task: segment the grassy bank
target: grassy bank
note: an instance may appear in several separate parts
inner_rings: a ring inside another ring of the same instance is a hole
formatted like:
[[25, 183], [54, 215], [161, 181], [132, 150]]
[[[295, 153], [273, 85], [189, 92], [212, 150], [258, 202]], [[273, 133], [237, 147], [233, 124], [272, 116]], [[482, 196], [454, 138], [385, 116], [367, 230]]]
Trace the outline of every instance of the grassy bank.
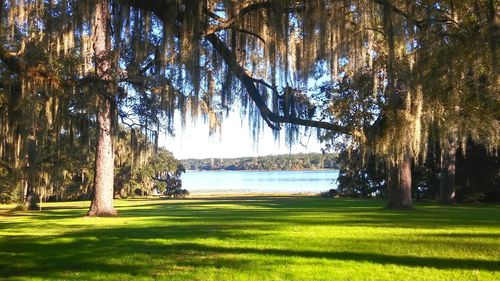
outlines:
[[121, 217], [113, 218], [83, 218], [89, 202], [49, 203], [43, 212], [8, 212], [6, 208], [0, 209], [0, 277], [9, 280], [426, 280], [500, 280], [500, 205], [443, 207], [434, 205], [418, 205], [414, 211], [392, 211], [381, 208], [385, 202], [375, 201], [324, 199], [315, 197], [283, 196], [264, 197], [250, 196], [198, 198], [173, 201], [157, 200], [132, 200], [115, 202]]

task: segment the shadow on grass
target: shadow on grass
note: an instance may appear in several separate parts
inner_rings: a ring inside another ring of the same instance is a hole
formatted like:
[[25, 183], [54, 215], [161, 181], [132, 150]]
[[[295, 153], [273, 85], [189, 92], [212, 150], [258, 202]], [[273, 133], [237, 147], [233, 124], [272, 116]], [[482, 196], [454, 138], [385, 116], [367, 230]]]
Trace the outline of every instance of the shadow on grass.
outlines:
[[[473, 213], [470, 208], [429, 205], [417, 206], [416, 210], [410, 211], [396, 211], [385, 209], [383, 201], [346, 199], [338, 200], [326, 199], [314, 197], [274, 196], [270, 197], [260, 196], [246, 196], [242, 197], [224, 197], [220, 200], [212, 197], [194, 199], [190, 198], [177, 200], [135, 200], [133, 205], [118, 206], [119, 216], [124, 217], [136, 218], [147, 217], [151, 220], [168, 220], [174, 222], [184, 223], [192, 220], [203, 221], [207, 223], [251, 222], [268, 224], [272, 223], [285, 225], [324, 226], [338, 225], [343, 226], [393, 227], [406, 228], [442, 228], [472, 226], [478, 226], [495, 227], [500, 225], [500, 209], [496, 207], [473, 208]], [[84, 216], [88, 208], [77, 207], [68, 208], [64, 207], [50, 207], [41, 213], [33, 212], [33, 218], [38, 220], [61, 219]]]
[[[188, 241], [196, 237], [227, 239], [251, 239], [250, 235], [243, 238], [240, 233], [235, 236], [218, 228], [211, 231], [194, 226], [185, 226], [176, 230], [154, 227], [145, 227], [140, 229], [120, 228], [92, 230], [84, 230], [59, 236], [46, 237], [41, 240], [31, 237], [7, 237], [0, 242], [0, 251], [3, 258], [0, 262], [0, 277], [45, 277], [51, 279], [64, 279], [63, 272], [67, 272], [111, 274], [122, 273], [134, 276], [152, 274], [156, 269], [150, 260], [160, 260], [169, 261], [162, 265], [162, 270], [169, 271], [179, 266], [192, 267], [227, 267], [233, 270], [244, 270], [250, 266], [255, 255], [273, 256], [265, 266], [287, 262], [281, 258], [296, 257], [310, 259], [322, 259], [341, 261], [366, 262], [382, 265], [391, 265], [440, 269], [450, 269], [496, 271], [500, 270], [500, 261], [495, 261], [461, 258], [398, 256], [386, 254], [343, 251], [326, 251], [245, 247], [224, 247], [197, 243], [156, 240], [173, 238]], [[232, 260], [235, 255], [241, 255], [241, 259]]]
[[346, 261], [367, 262], [384, 265], [388, 264], [406, 266], [415, 266], [442, 269], [478, 269], [492, 271], [500, 270], [500, 261], [489, 261], [470, 259], [463, 259], [424, 257], [404, 256], [395, 256], [379, 254], [348, 252], [331, 252], [278, 249], [235, 248], [230, 248], [209, 246], [191, 243], [176, 244], [175, 247], [179, 247], [186, 251], [219, 253], [242, 254], [252, 254], [269, 255], [281, 257], [291, 257], [314, 258]]
[[500, 241], [500, 233], [438, 233], [436, 234], [426, 234], [426, 236], [454, 239], [473, 238], [497, 239], [499, 239]]
[[[313, 225], [423, 228], [481, 226], [498, 228], [500, 211], [496, 208], [468, 209], [448, 207], [418, 207], [414, 212], [395, 212], [382, 209], [383, 201], [327, 200], [315, 198], [270, 197], [230, 198], [221, 200], [209, 199], [191, 199], [148, 203], [139, 201], [119, 207], [120, 217], [144, 219], [149, 225], [116, 226], [110, 225], [103, 228], [79, 228], [59, 235], [31, 236], [24, 234], [0, 237], [0, 277], [45, 277], [51, 279], [67, 279], [66, 273], [76, 272], [91, 274], [96, 271], [105, 274], [125, 273], [132, 276], [149, 275], [158, 270], [158, 260], [162, 271], [173, 272], [179, 267], [226, 267], [237, 270], [243, 270], [255, 265], [254, 255], [275, 257], [264, 265], [271, 268], [275, 262], [278, 267], [284, 262], [281, 258], [292, 257], [345, 261], [366, 262], [382, 265], [392, 265], [441, 269], [477, 269], [487, 271], [500, 271], [500, 261], [458, 258], [403, 256], [365, 252], [242, 247], [240, 242], [258, 241], [270, 231], [276, 231], [285, 226], [299, 226], [308, 227]], [[447, 233], [429, 234], [434, 240], [404, 240], [400, 237], [388, 237], [386, 243], [396, 243], [403, 247], [410, 247], [412, 243], [438, 243], [448, 241], [443, 246], [453, 249], [453, 243], [449, 243], [449, 238], [499, 238], [497, 233], [470, 233]], [[69, 218], [78, 218], [85, 214], [86, 208], [55, 207], [46, 211], [32, 214], [31, 218], [38, 223], [46, 221], [49, 228], [54, 223]], [[9, 222], [0, 217], [0, 229], [13, 229], [24, 226], [21, 222]], [[459, 246], [470, 251], [490, 245], [487, 243], [476, 243], [470, 241]], [[236, 247], [213, 245], [214, 240], [229, 242]], [[240, 259], [233, 259], [227, 255], [239, 255]], [[208, 239], [211, 243], [193, 242]], [[359, 239], [358, 243], [367, 242]], [[357, 243], [353, 240], [348, 243]]]
[[383, 201], [371, 200], [331, 200], [315, 197], [268, 197], [256, 196], [249, 199], [236, 200], [235, 197], [229, 197], [219, 201], [212, 198], [200, 200], [181, 200], [152, 205], [144, 204], [120, 210], [120, 217], [139, 217], [146, 216], [160, 218], [167, 218], [173, 221], [183, 222], [194, 219], [212, 223], [225, 222], [251, 221], [259, 223], [272, 223], [288, 225], [321, 226], [335, 225], [346, 226], [355, 226], [417, 228], [433, 228], [476, 226], [496, 227], [500, 225], [500, 209], [496, 207], [475, 208], [471, 213], [468, 208], [427, 205], [419, 206], [413, 211], [396, 211], [383, 208], [385, 204]]

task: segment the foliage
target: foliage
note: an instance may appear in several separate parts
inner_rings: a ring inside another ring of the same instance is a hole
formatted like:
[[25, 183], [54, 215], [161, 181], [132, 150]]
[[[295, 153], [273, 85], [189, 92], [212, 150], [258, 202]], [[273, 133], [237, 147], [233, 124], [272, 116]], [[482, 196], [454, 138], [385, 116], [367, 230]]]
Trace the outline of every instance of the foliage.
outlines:
[[[59, 166], [50, 173], [36, 166], [36, 159], [57, 154], [60, 146], [73, 149], [72, 145], [62, 146], [58, 142], [69, 132], [79, 136], [88, 133], [75, 116], [83, 114], [86, 120], [94, 120], [103, 100], [112, 105], [113, 111], [106, 111], [106, 119], [129, 124], [157, 142], [161, 131], [171, 132], [176, 110], [184, 123], [187, 116], [203, 116], [212, 134], [219, 128], [225, 112], [239, 103], [243, 115], [247, 115], [256, 135], [265, 123], [278, 133], [283, 126], [288, 143], [296, 141], [301, 127], [318, 129], [318, 134], [330, 145], [341, 143], [341, 148], [359, 150], [362, 156], [373, 155], [386, 164], [388, 186], [398, 198], [406, 198], [406, 205], [411, 205], [411, 197], [395, 193], [409, 193], [412, 163], [422, 162], [427, 153], [429, 136], [443, 148], [465, 145], [467, 138], [480, 143], [491, 153], [498, 149], [500, 141], [498, 63], [498, 15], [496, 2], [492, 0], [464, 1], [334, 0], [294, 1], [285, 0], [205, 1], [137, 0], [61, 1], [28, 0], [24, 1], [3, 1], [0, 5], [0, 96], [2, 145], [0, 159], [12, 167], [11, 172], [2, 171], [2, 176], [14, 180], [15, 189], [35, 192], [42, 179], [56, 189], [67, 180], [63, 167]], [[150, 184], [131, 170], [123, 170], [142, 183]], [[95, 46], [102, 46], [103, 53], [97, 53]]]
[[321, 191], [318, 195], [321, 197], [329, 198], [330, 197], [335, 198], [339, 197], [339, 193], [337, 189], [330, 189], [330, 190], [322, 192]]
[[[155, 148], [153, 144], [142, 134], [133, 130], [124, 130], [120, 132], [118, 139], [115, 143], [115, 171], [116, 177], [114, 190], [120, 197], [125, 198], [133, 195], [139, 193], [139, 195], [146, 194], [152, 194], [154, 190], [160, 194], [173, 186], [181, 186], [180, 177], [184, 170], [184, 168], [178, 160], [174, 158], [172, 153], [161, 147]], [[137, 147], [135, 153], [133, 146]], [[170, 178], [174, 182], [168, 181]]]
[[[114, 142], [115, 150], [115, 171], [116, 177], [114, 189], [115, 196], [126, 197], [133, 196], [138, 188], [142, 193], [150, 193], [155, 189], [161, 193], [168, 187], [161, 180], [167, 176], [180, 181], [180, 176], [184, 169], [178, 160], [173, 157], [172, 153], [161, 147], [156, 148], [143, 134], [121, 127]], [[43, 200], [54, 201], [82, 199], [89, 199], [92, 191], [94, 172], [94, 151], [88, 146], [88, 142], [95, 142], [94, 128], [87, 128], [90, 135], [86, 136], [74, 137], [73, 141], [65, 140], [70, 136], [62, 136], [56, 153], [52, 154], [48, 151], [44, 151], [40, 154], [45, 156], [37, 160], [38, 185], [36, 194], [40, 196]], [[9, 177], [8, 169], [1, 169], [0, 186], [1, 202], [5, 203], [22, 201], [23, 191], [17, 187]], [[138, 148], [134, 149], [130, 144], [132, 141]], [[51, 147], [43, 148], [49, 151]]]
[[[465, 202], [500, 201], [500, 173], [500, 156], [488, 154], [485, 147], [469, 141], [464, 152], [461, 148], [456, 162], [457, 167], [456, 200]], [[358, 150], [339, 154], [339, 163], [340, 169], [337, 181], [338, 188], [330, 191], [333, 196], [348, 197], [360, 197], [364, 198], [373, 196], [380, 197], [387, 191], [385, 166], [383, 162], [378, 162], [373, 156], [364, 161]], [[430, 145], [431, 148], [425, 162], [415, 164], [412, 170], [412, 192], [417, 200], [426, 199], [435, 200], [439, 195], [439, 183], [440, 171], [439, 167], [440, 149], [438, 145]]]
[[186, 190], [181, 188], [182, 184], [181, 180], [176, 178], [170, 178], [166, 180], [166, 183], [167, 187], [163, 195], [169, 198], [183, 198], [187, 196], [189, 196], [190, 193]]
[[380, 160], [373, 156], [367, 159], [363, 159], [363, 155], [358, 151], [351, 151], [345, 150], [340, 154], [339, 159], [340, 170], [337, 180], [338, 186], [337, 191], [339, 196], [343, 197], [364, 198], [373, 197], [382, 198], [387, 191], [386, 174], [384, 170], [385, 167]]

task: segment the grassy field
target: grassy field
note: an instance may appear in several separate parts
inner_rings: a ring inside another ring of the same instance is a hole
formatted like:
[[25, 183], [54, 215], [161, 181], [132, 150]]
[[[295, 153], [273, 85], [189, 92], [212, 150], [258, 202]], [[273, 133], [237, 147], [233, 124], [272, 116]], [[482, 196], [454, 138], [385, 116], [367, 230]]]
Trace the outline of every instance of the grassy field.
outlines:
[[0, 211], [0, 279], [11, 280], [500, 280], [500, 205], [444, 207], [430, 204], [417, 204], [415, 211], [392, 211], [383, 209], [384, 201], [347, 200], [300, 197], [275, 196], [271, 197], [255, 197], [197, 198], [181, 200], [133, 200], [115, 201], [120, 215], [116, 218], [83, 218], [90, 202], [45, 203], [46, 210], [39, 212], [9, 212], [5, 205]]

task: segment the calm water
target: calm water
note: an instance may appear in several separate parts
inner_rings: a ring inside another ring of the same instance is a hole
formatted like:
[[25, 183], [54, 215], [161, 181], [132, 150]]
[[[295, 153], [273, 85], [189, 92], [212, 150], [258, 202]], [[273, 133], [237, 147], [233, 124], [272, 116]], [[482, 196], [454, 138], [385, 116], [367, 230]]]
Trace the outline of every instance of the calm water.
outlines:
[[192, 194], [256, 193], [318, 193], [333, 188], [336, 184], [336, 179], [338, 175], [338, 170], [322, 170], [320, 171], [188, 171], [182, 175], [183, 188], [188, 190]]

